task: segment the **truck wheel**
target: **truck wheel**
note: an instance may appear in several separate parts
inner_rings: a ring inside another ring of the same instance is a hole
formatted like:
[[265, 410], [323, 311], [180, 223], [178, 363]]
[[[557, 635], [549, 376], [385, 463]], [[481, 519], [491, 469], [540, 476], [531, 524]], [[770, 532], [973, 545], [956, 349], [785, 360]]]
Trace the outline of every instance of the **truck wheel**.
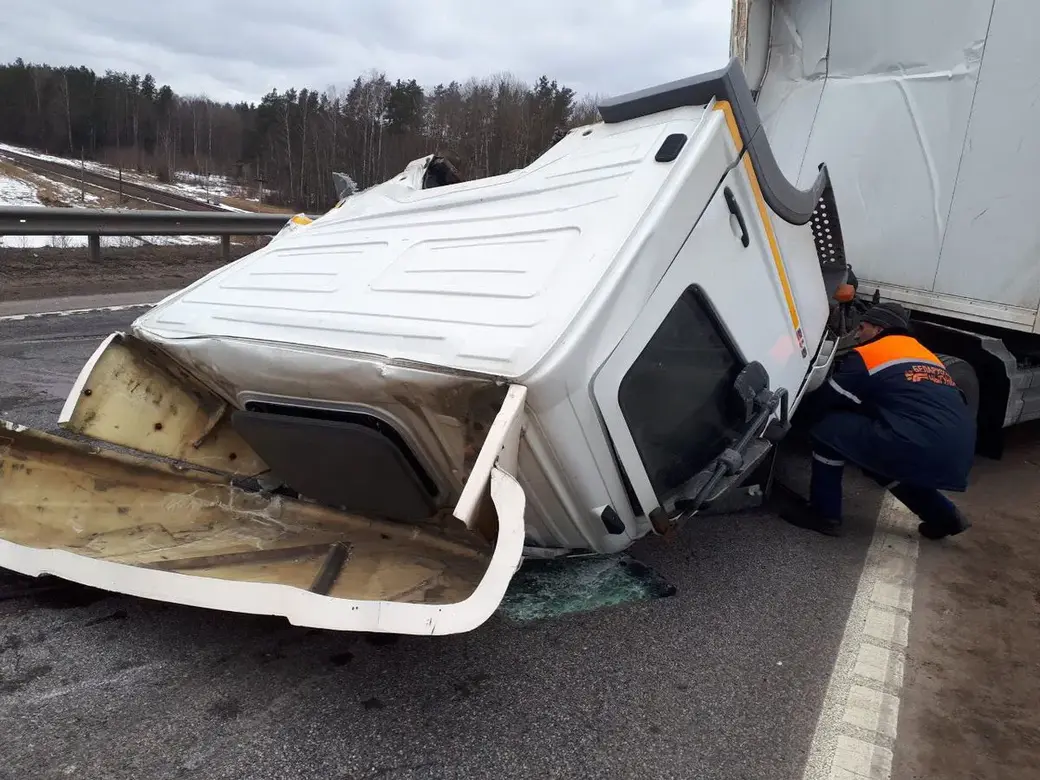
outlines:
[[970, 363], [959, 357], [943, 354], [937, 354], [958, 387], [965, 395], [972, 419], [977, 420], [980, 394], [978, 377], [976, 372]]

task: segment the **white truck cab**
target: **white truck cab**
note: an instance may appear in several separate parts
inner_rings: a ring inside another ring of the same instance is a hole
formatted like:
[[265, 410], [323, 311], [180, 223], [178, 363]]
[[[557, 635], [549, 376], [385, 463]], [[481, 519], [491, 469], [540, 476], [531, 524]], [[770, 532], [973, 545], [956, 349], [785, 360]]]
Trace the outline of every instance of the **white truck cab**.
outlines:
[[[697, 511], [745, 480], [785, 430], [790, 412], [827, 371], [839, 335], [828, 330], [834, 292], [847, 276], [834, 198], [824, 160], [806, 189], [793, 187], [778, 168], [738, 61], [724, 69], [605, 101], [599, 123], [573, 129], [527, 167], [473, 182], [430, 175], [439, 157], [418, 159], [396, 178], [348, 197], [319, 219], [296, 221], [270, 244], [173, 294], [101, 345], [81, 373], [59, 420], [71, 432], [204, 470], [250, 497], [270, 496], [274, 505], [243, 511], [235, 499], [169, 514], [169, 503], [132, 497], [144, 476], [115, 480], [131, 492], [119, 504], [110, 491], [73, 493], [83, 505], [75, 524], [60, 514], [18, 511], [28, 496], [71, 471], [54, 439], [10, 429], [14, 450], [35, 463], [36, 479], [0, 469], [0, 564], [33, 574], [45, 570], [125, 592], [225, 609], [281, 613], [296, 623], [345, 629], [441, 634], [473, 628], [493, 612], [523, 556], [616, 551]], [[102, 452], [73, 458], [80, 477], [104, 459], [106, 485], [125, 469], [153, 468]], [[194, 497], [191, 486], [164, 474], [150, 489]], [[162, 515], [145, 517], [128, 508], [130, 500]], [[409, 527], [415, 534], [407, 544], [396, 540]]]
[[[419, 482], [437, 483], [435, 500], [453, 500], [467, 477], [465, 463], [433, 400], [415, 400], [427, 413], [413, 414], [397, 399], [380, 403], [354, 374], [374, 362], [383, 374], [413, 365], [472, 387], [518, 384], [526, 388], [527, 423], [520, 443], [519, 478], [527, 496], [526, 535], [528, 546], [618, 551], [646, 533], [654, 513], [672, 513], [749, 425], [734, 397], [734, 382], [744, 366], [758, 361], [789, 406], [797, 403], [823, 342], [830, 308], [811, 223], [828, 183], [825, 169], [807, 191], [796, 190], [779, 174], [737, 63], [724, 70], [608, 100], [600, 108], [604, 122], [574, 129], [527, 167], [501, 176], [423, 189], [425, 159], [414, 162], [401, 176], [347, 199], [336, 209], [164, 301], [135, 322], [132, 331], [211, 384], [221, 385], [231, 406], [291, 421], [294, 409], [331, 416], [350, 406], [389, 421], [413, 454]], [[353, 510], [393, 512], [385, 499], [355, 497], [339, 478], [328, 499]], [[265, 460], [286, 446], [280, 437], [250, 440], [252, 427], [267, 424], [256, 415], [240, 428]], [[291, 486], [314, 465], [293, 454], [278, 473]]]

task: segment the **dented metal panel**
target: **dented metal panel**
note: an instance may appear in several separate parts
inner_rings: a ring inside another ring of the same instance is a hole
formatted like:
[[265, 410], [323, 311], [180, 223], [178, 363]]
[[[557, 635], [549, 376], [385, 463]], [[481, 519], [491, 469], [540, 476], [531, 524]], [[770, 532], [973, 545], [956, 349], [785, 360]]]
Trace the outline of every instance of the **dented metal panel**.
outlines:
[[1040, 90], [1037, 75], [1040, 64], [1035, 39], [1040, 26], [1040, 3], [999, 1], [994, 3], [970, 119], [960, 157], [958, 175], [933, 290], [948, 295], [975, 298], [1033, 312], [1040, 304], [1040, 233], [1036, 216], [1036, 205], [1040, 200]]
[[1031, 331], [1040, 305], [1040, 265], [1035, 261], [1040, 229], [1029, 213], [1040, 194], [1040, 180], [1032, 173], [1040, 163], [1038, 58], [1030, 36], [1040, 23], [1040, 6], [1032, 0], [963, 0], [953, 10], [946, 0], [877, 0], [868, 3], [825, 0], [788, 0], [773, 3], [769, 38], [748, 28], [743, 40], [749, 61], [766, 53], [769, 67], [757, 104], [783, 172], [805, 186], [825, 160], [835, 187], [849, 257], [864, 288], [880, 287], [882, 295], [921, 309]]
[[621, 126], [598, 125], [571, 132], [522, 169], [441, 187], [421, 188], [428, 157], [414, 161], [399, 175], [344, 200], [342, 205], [299, 229], [288, 231], [261, 249], [226, 266], [197, 285], [177, 293], [141, 316], [140, 326], [165, 339], [186, 341], [198, 336], [314, 345], [329, 350], [348, 350], [522, 380], [550, 357], [559, 339], [601, 290], [604, 276], [631, 262], [639, 246], [630, 240], [634, 231], [668, 199], [676, 166], [662, 165], [654, 159], [661, 142], [669, 133], [695, 134], [703, 111], [694, 108]]

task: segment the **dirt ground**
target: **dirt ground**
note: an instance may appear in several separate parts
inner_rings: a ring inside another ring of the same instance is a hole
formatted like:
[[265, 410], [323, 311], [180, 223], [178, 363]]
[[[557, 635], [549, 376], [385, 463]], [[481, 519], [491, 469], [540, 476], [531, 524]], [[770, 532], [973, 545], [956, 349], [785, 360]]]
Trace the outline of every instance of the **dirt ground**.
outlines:
[[[176, 289], [184, 287], [222, 264], [219, 244], [208, 245], [119, 247], [102, 247], [100, 266], [90, 261], [87, 248], [0, 248], [0, 301], [30, 300], [63, 296]], [[248, 238], [232, 244], [231, 258], [241, 257], [261, 245]]]
[[975, 524], [967, 533], [939, 544], [921, 543], [908, 659], [893, 776], [894, 780], [1034, 780], [1040, 776], [1040, 425], [1028, 424], [1008, 431], [1008, 444], [1003, 461], [977, 460], [969, 492], [954, 497]]
[[297, 210], [287, 207], [269, 204], [232, 196], [221, 197], [221, 201], [226, 205], [254, 212], [267, 213], [294, 214]]

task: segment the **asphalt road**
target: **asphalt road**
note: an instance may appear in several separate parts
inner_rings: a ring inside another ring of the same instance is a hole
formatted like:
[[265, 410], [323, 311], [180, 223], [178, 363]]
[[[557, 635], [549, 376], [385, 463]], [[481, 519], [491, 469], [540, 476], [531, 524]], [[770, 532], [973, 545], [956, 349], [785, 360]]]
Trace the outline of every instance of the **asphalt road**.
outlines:
[[[0, 601], [0, 777], [217, 778], [672, 778], [790, 780], [800, 775], [874, 525], [880, 494], [849, 474], [849, 534], [838, 540], [794, 529], [765, 511], [699, 519], [678, 540], [649, 539], [631, 551], [677, 586], [676, 596], [535, 622], [513, 623], [499, 615], [471, 634], [438, 638], [370, 636], [297, 629], [278, 619], [223, 614], [78, 589]], [[129, 324], [134, 310], [0, 322], [0, 417], [50, 430], [78, 368], [105, 334]]]
[[79, 311], [94, 309], [150, 304], [176, 291], [173, 289], [162, 291], [108, 293], [91, 295], [79, 295], [48, 298], [38, 298], [25, 300], [0, 301], [0, 318], [37, 313]]

